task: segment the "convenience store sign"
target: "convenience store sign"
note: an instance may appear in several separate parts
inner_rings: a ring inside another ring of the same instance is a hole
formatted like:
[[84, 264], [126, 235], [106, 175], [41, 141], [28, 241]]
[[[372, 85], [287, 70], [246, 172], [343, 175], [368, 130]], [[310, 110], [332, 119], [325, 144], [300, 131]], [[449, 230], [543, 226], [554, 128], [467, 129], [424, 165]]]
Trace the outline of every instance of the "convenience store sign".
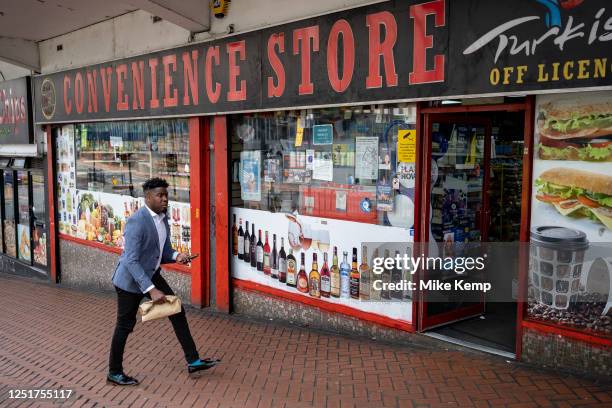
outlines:
[[105, 119], [192, 115], [351, 103], [536, 92], [542, 90], [611, 86], [612, 62], [609, 51], [612, 34], [612, 6], [605, 0], [543, 2], [535, 0], [496, 2], [485, 0], [433, 0], [384, 2], [207, 42], [47, 75], [35, 77], [36, 121], [42, 123]]

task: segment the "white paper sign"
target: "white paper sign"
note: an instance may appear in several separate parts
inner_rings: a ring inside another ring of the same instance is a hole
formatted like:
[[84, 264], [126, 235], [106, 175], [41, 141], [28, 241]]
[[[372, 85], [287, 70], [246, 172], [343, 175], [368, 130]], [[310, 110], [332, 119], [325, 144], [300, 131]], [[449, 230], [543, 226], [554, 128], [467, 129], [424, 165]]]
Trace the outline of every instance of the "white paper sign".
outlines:
[[378, 137], [356, 137], [356, 144], [355, 177], [361, 179], [365, 179], [376, 180], [378, 177]]

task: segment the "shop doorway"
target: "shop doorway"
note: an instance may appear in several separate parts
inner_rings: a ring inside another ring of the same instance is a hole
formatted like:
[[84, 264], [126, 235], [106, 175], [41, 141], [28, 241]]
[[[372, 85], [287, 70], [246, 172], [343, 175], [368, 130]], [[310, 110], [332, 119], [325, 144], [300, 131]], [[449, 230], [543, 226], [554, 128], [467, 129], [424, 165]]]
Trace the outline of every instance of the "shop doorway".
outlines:
[[[423, 122], [426, 146], [429, 152], [426, 174], [430, 174], [429, 186], [421, 191], [430, 191], [424, 202], [429, 225], [424, 233], [429, 256], [476, 257], [486, 254], [490, 257], [484, 270], [460, 274], [455, 269], [431, 268], [423, 272], [423, 279], [451, 283], [453, 290], [426, 290], [421, 292], [419, 329], [431, 336], [472, 347], [505, 355], [514, 355], [516, 342], [517, 308], [516, 298], [519, 267], [518, 243], [520, 239], [524, 142], [525, 138], [525, 110], [503, 110], [470, 112], [467, 107], [464, 112], [458, 110], [450, 113], [437, 112], [425, 113]], [[493, 290], [486, 294], [477, 291], [456, 289], [458, 281], [471, 283], [488, 282], [492, 284]]]

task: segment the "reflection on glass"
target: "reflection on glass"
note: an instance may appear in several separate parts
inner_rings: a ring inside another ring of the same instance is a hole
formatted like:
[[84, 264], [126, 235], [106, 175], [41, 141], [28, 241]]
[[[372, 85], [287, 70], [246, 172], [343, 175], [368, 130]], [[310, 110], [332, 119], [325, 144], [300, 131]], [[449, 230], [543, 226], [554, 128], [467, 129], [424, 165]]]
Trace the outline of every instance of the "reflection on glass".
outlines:
[[[432, 123], [431, 132], [432, 169], [431, 174], [431, 240], [437, 242], [438, 256], [445, 257], [476, 256], [470, 251], [477, 251], [477, 245], [469, 243], [479, 243], [482, 236], [483, 197], [485, 150], [485, 139], [486, 131], [484, 126], [467, 123], [453, 122]], [[431, 316], [461, 309], [479, 302], [479, 295], [475, 292], [454, 290], [456, 291], [427, 291], [428, 305], [427, 313]], [[428, 271], [428, 279], [451, 281], [459, 279], [476, 279], [476, 275], [464, 276], [457, 275], [454, 270], [438, 269]]]
[[[403, 150], [398, 151], [398, 137], [415, 128], [414, 110], [403, 105], [382, 105], [373, 107], [346, 107], [297, 111], [235, 115], [230, 123], [232, 172], [232, 206], [274, 212], [295, 213], [324, 218], [342, 219], [366, 223], [407, 228], [412, 227], [412, 214], [409, 209], [414, 207], [414, 177], [415, 165], [413, 155], [405, 153], [416, 147], [410, 143], [404, 144]], [[408, 175], [414, 176], [410, 181]]]
[[18, 255], [20, 259], [29, 262], [31, 261], [30, 219], [29, 183], [28, 172], [24, 171], [17, 171], [18, 213], [19, 218], [17, 230], [18, 236]]
[[15, 219], [14, 210], [15, 212], [14, 201], [14, 173], [11, 171], [5, 171], [4, 178], [4, 214], [5, 218], [4, 223], [4, 242], [6, 254], [13, 257], [17, 257], [16, 240]]

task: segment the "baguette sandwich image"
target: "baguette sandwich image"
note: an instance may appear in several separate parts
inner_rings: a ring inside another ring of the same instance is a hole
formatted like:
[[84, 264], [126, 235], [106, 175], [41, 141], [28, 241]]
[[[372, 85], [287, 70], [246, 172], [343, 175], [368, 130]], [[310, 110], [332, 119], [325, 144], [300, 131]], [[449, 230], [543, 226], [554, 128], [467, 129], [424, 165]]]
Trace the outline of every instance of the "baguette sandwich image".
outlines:
[[554, 206], [561, 215], [578, 218], [588, 218], [594, 221], [605, 225], [608, 229], [612, 229], [612, 176], [575, 169], [563, 168], [553, 168], [543, 172], [535, 182], [537, 190], [536, 199]]
[[581, 105], [577, 105], [567, 102], [547, 103], [540, 107], [537, 122], [540, 139], [538, 147], [538, 155], [541, 160], [574, 160], [607, 162], [612, 161], [612, 102], [604, 102]]

